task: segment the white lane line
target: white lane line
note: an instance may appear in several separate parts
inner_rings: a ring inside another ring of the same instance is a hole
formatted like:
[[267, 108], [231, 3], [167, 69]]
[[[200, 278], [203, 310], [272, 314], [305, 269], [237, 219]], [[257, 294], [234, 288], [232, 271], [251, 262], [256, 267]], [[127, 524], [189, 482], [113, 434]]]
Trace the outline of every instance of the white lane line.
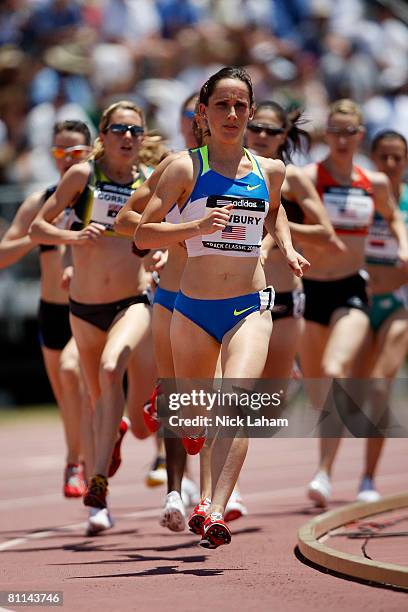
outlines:
[[[0, 552], [11, 548], [15, 548], [32, 540], [38, 540], [43, 539], [67, 532], [74, 532], [80, 530], [85, 530], [87, 526], [87, 522], [83, 522], [57, 527], [53, 530], [42, 531], [33, 533], [28, 535], [23, 538], [17, 538], [0, 544]], [[289, 497], [297, 497], [304, 494], [304, 485], [300, 486], [278, 489], [273, 489], [245, 494], [245, 501], [249, 500], [254, 501], [266, 499], [270, 499], [272, 503], [277, 499], [285, 499]], [[161, 508], [155, 508], [128, 513], [120, 516], [121, 519], [138, 518], [157, 518], [161, 512]], [[348, 489], [350, 485], [355, 484], [355, 478], [335, 482], [337, 491], [341, 492]], [[401, 475], [389, 475], [378, 478], [378, 481], [385, 482], [391, 484], [394, 482], [401, 483]], [[127, 486], [117, 487], [125, 492], [134, 488], [129, 485]], [[309, 503], [305, 498], [304, 503]]]
[[9, 548], [17, 547], [18, 545], [23, 544], [27, 541], [27, 537], [23, 538], [19, 538], [11, 540], [2, 544], [0, 544], [0, 551], [5, 550]]
[[[83, 522], [74, 524], [57, 527], [53, 530], [41, 531], [30, 534], [23, 538], [17, 538], [0, 544], [0, 552], [26, 543], [33, 540], [45, 539], [59, 534], [63, 535], [64, 532], [74, 532], [80, 530], [85, 530], [87, 526], [87, 522]], [[151, 518], [158, 517], [161, 509], [156, 507], [155, 508], [122, 515], [121, 518]]]

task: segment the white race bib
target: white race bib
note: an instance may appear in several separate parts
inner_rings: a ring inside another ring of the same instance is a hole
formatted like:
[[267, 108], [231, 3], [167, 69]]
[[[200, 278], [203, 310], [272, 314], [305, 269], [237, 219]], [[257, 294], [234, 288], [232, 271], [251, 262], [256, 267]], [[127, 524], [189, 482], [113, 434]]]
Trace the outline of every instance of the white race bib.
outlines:
[[94, 189], [92, 209], [90, 216], [89, 223], [94, 222], [104, 225], [109, 233], [114, 233], [114, 221], [117, 215], [128, 200], [134, 190], [128, 187], [124, 187], [110, 184], [98, 183]]
[[205, 215], [215, 208], [221, 208], [231, 203], [235, 203], [228, 224], [223, 230], [219, 230], [209, 235], [203, 236], [202, 241], [204, 247], [227, 251], [255, 252], [259, 249], [262, 240], [264, 220], [268, 210], [268, 203], [260, 199], [243, 197], [221, 196], [208, 196], [205, 211]]
[[367, 262], [374, 264], [395, 265], [398, 260], [398, 243], [390, 230], [387, 222], [382, 217], [376, 216], [367, 236], [365, 250]]
[[323, 201], [331, 221], [335, 229], [354, 231], [366, 229], [371, 223], [374, 210], [374, 205], [373, 198], [363, 188], [331, 186], [333, 187], [326, 187], [323, 196]]

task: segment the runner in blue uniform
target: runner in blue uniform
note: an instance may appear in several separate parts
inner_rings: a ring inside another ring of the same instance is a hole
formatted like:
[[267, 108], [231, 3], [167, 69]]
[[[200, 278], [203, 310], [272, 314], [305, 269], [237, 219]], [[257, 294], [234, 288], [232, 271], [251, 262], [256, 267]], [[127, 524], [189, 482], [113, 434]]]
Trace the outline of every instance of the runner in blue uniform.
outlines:
[[[245, 128], [254, 111], [254, 98], [249, 75], [243, 69], [227, 67], [209, 78], [200, 91], [200, 113], [207, 122], [211, 134], [210, 143], [189, 156], [181, 156], [173, 161], [164, 172], [152, 197], [143, 214], [134, 238], [139, 248], [153, 248], [186, 240], [188, 256], [174, 310], [171, 327], [171, 336], [176, 378], [181, 379], [213, 379], [220, 353], [223, 373], [223, 384], [234, 378], [260, 378], [264, 368], [272, 326], [273, 287], [265, 288], [265, 278], [259, 257], [263, 225], [273, 234], [293, 271], [300, 276], [309, 263], [293, 249], [286, 217], [280, 210], [280, 191], [285, 173], [283, 162], [255, 157], [243, 147]], [[212, 501], [203, 525], [201, 545], [210, 549], [230, 542], [231, 534], [223, 519], [224, 509], [236, 482], [247, 452], [248, 440], [244, 437], [218, 435], [214, 442], [212, 452]], [[188, 451], [193, 452], [204, 442], [203, 427], [188, 429], [184, 442]], [[175, 202], [179, 204], [182, 220], [178, 225], [161, 222]]]

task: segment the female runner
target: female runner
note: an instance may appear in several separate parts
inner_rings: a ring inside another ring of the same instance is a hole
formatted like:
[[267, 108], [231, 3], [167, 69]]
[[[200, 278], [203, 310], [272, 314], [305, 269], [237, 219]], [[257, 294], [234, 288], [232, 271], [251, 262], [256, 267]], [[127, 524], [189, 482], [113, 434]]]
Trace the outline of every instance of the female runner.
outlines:
[[[91, 533], [109, 528], [113, 524], [106, 505], [107, 480], [118, 430], [124, 408], [123, 376], [128, 370], [128, 390], [127, 405], [133, 433], [136, 437], [143, 438], [148, 435], [143, 418], [143, 402], [156, 378], [151, 343], [151, 310], [146, 292], [148, 279], [140, 254], [132, 255], [130, 242], [116, 235], [112, 226], [115, 216], [133, 192], [145, 179], [149, 169], [137, 161], [143, 147], [144, 119], [141, 109], [131, 102], [121, 101], [110, 106], [103, 113], [99, 127], [100, 131], [91, 162], [78, 165], [68, 172], [33, 224], [31, 232], [36, 240], [50, 244], [71, 244], [75, 272], [70, 289], [71, 324], [80, 354], [81, 362], [94, 411], [89, 427], [91, 437], [88, 449], [87, 472], [93, 474], [83, 501], [90, 509], [88, 531]], [[51, 222], [65, 207], [72, 207], [75, 217], [71, 230], [62, 230], [54, 227]]]
[[[379, 212], [388, 224], [399, 244], [399, 256], [402, 262], [408, 262], [408, 246], [404, 225], [395, 206], [387, 177], [381, 173], [363, 170], [354, 164], [353, 158], [364, 136], [361, 111], [353, 101], [345, 99], [333, 103], [330, 108], [326, 132], [326, 140], [329, 147], [329, 155], [321, 162], [306, 166], [305, 171], [313, 182], [326, 208], [333, 226], [347, 248], [343, 253], [326, 254], [324, 258], [312, 244], [303, 247], [305, 255], [311, 262], [314, 271], [307, 273], [303, 281], [306, 298], [305, 317], [306, 323], [300, 349], [302, 370], [305, 378], [324, 380], [310, 389], [312, 402], [317, 408], [321, 407], [332, 379], [342, 379], [353, 374], [352, 367], [369, 328], [369, 307], [366, 286], [366, 274], [363, 270], [365, 263], [365, 241], [375, 211]], [[319, 469], [308, 488], [308, 495], [317, 505], [326, 506], [331, 494], [330, 475], [340, 439], [342, 425], [335, 417], [334, 421], [328, 417], [321, 422], [320, 456]]]
[[[200, 113], [207, 122], [211, 135], [209, 144], [188, 156], [181, 156], [171, 162], [162, 175], [153, 196], [145, 210], [135, 236], [138, 248], [149, 248], [186, 241], [188, 257], [181, 281], [181, 289], [176, 298], [171, 327], [171, 338], [176, 378], [181, 379], [213, 379], [221, 350], [224, 389], [231, 378], [260, 378], [264, 368], [272, 325], [270, 311], [273, 305], [273, 289], [265, 287], [265, 278], [259, 258], [263, 224], [273, 233], [291, 268], [299, 275], [308, 264], [304, 258], [294, 251], [285, 217], [281, 214], [275, 229], [280, 202], [280, 190], [285, 172], [282, 162], [264, 159], [258, 160], [242, 147], [245, 129], [254, 112], [254, 98], [249, 75], [243, 69], [226, 67], [209, 78], [200, 91]], [[223, 519], [224, 510], [245, 459], [248, 443], [246, 437], [226, 437], [218, 435], [215, 440], [212, 451], [212, 500], [203, 528], [201, 544], [209, 549], [231, 542], [231, 534]], [[182, 222], [176, 225], [162, 221], [176, 201], [180, 208]], [[197, 432], [193, 431], [183, 442], [188, 449], [197, 450]]]
[[[362, 361], [370, 363], [372, 384], [370, 388], [370, 401], [376, 420], [380, 420], [383, 414], [387, 420], [387, 409], [392, 383], [405, 359], [408, 347], [408, 294], [406, 285], [408, 281], [407, 270], [401, 267], [398, 257], [398, 244], [381, 215], [375, 215], [366, 243], [366, 253], [372, 298], [370, 313], [369, 349], [365, 353]], [[408, 165], [408, 148], [406, 139], [400, 133], [390, 130], [384, 130], [375, 137], [371, 146], [371, 157], [377, 169], [387, 175], [390, 181], [393, 193], [406, 227], [408, 229], [408, 185], [402, 181]], [[385, 437], [369, 437], [366, 443], [365, 463], [357, 497], [359, 501], [377, 501], [380, 497], [374, 482], [374, 477], [381, 454]]]
[[[160, 274], [160, 283], [155, 293], [154, 299], [152, 324], [156, 363], [159, 379], [174, 378], [174, 370], [170, 339], [170, 326], [175, 300], [180, 284], [180, 280], [187, 257], [185, 244], [178, 243], [169, 247], [167, 262]], [[168, 491], [160, 521], [161, 525], [173, 531], [181, 531], [185, 529], [185, 501], [191, 501], [196, 505], [198, 493], [194, 483], [184, 475], [186, 464], [186, 452], [179, 438], [165, 434], [164, 439], [166, 458], [162, 463], [166, 466]], [[152, 195], [162, 174], [172, 160], [181, 155], [188, 155], [187, 151], [170, 154], [163, 160], [144, 184], [132, 196], [120, 212], [115, 221], [116, 232], [132, 238], [140, 220], [141, 213]], [[202, 132], [195, 118], [195, 109], [199, 93], [194, 93], [181, 106], [181, 130], [187, 148], [197, 147], [202, 144]], [[180, 221], [180, 215], [176, 204], [166, 216], [166, 221], [176, 223]], [[150, 404], [148, 408], [150, 412], [156, 408]], [[158, 420], [152, 425], [159, 426]], [[158, 386], [153, 396], [157, 395]]]
[[[275, 290], [275, 305], [273, 311], [273, 327], [264, 377], [270, 379], [280, 379], [283, 385], [291, 375], [295, 357], [297, 353], [303, 326], [303, 316], [305, 301], [301, 280], [290, 271], [281, 252], [268, 234], [263, 241], [264, 267], [267, 284], [273, 283]], [[314, 185], [301, 169], [289, 163], [286, 167], [286, 174], [282, 189], [282, 204], [286, 211], [292, 236], [302, 247], [304, 243], [320, 244], [322, 248], [330, 248], [334, 250], [341, 247]], [[302, 147], [302, 139], [307, 140], [307, 133], [298, 127], [299, 112], [290, 117], [281, 106], [273, 101], [265, 101], [258, 104], [253, 119], [247, 126], [247, 144], [251, 150], [265, 157], [290, 162], [290, 154]]]
[[[68, 294], [62, 283], [63, 274], [62, 249], [54, 245], [39, 244], [41, 277], [39, 315], [39, 337], [46, 370], [57, 403], [60, 407], [64, 428], [67, 450], [63, 492], [66, 497], [81, 497], [85, 491], [83, 469], [80, 463], [81, 413], [81, 394], [79, 370], [79, 357], [75, 342], [72, 337], [69, 321]], [[43, 192], [37, 192], [29, 196], [22, 204], [0, 244], [0, 268], [4, 268], [17, 262], [33, 248], [33, 244], [28, 233], [31, 223], [46, 200], [55, 190], [56, 185]], [[84, 160], [91, 152], [91, 136], [88, 126], [80, 121], [68, 120], [55, 124], [53, 132], [53, 145], [51, 151], [61, 178], [70, 167]], [[67, 269], [64, 281], [68, 280], [69, 273]]]

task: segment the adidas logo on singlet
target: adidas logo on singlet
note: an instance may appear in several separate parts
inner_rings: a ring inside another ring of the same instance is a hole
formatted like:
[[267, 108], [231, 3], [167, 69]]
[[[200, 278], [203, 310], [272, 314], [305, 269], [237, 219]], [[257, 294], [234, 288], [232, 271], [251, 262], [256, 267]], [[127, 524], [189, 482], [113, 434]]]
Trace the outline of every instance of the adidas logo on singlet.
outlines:
[[217, 204], [221, 205], [225, 205], [233, 203], [238, 206], [249, 208], [256, 208], [259, 206], [257, 202], [253, 201], [250, 201], [246, 199], [238, 200], [224, 200], [218, 199]]

